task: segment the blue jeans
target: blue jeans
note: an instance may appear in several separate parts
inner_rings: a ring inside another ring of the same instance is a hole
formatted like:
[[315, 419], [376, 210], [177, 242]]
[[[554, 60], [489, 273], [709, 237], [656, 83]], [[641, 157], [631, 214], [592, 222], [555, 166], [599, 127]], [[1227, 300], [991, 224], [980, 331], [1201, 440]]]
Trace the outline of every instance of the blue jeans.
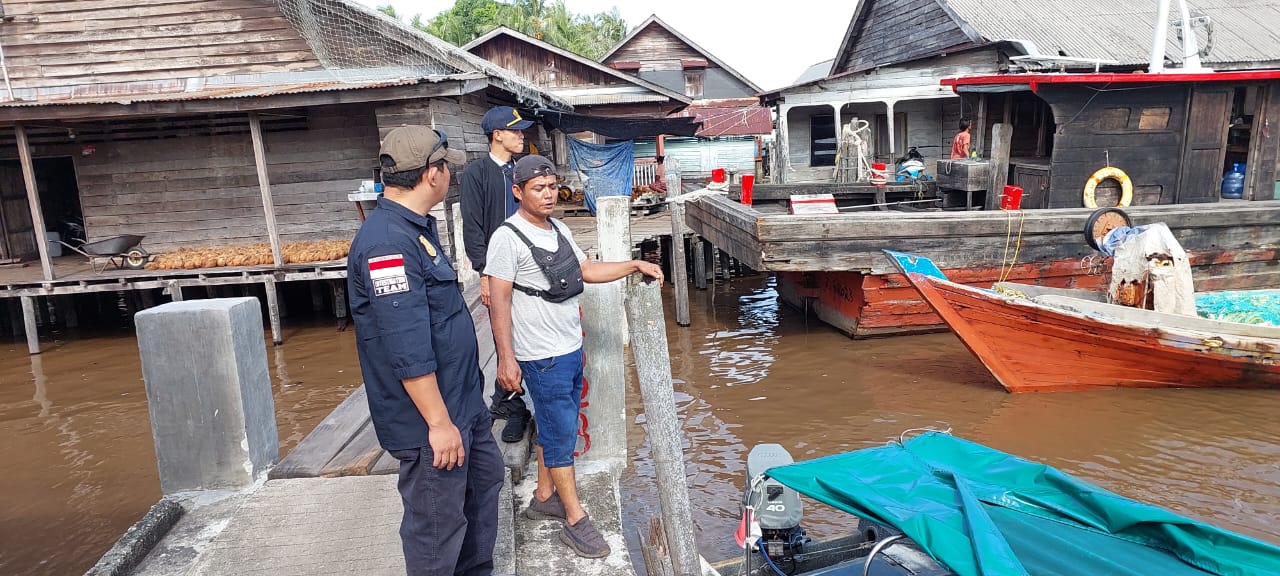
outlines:
[[583, 354], [580, 348], [573, 352], [560, 356], [539, 360], [519, 362], [526, 391], [534, 404], [534, 416], [537, 427], [537, 444], [542, 447], [544, 464], [549, 468], [573, 466], [574, 461], [573, 454], [576, 447], [578, 420], [583, 384]]

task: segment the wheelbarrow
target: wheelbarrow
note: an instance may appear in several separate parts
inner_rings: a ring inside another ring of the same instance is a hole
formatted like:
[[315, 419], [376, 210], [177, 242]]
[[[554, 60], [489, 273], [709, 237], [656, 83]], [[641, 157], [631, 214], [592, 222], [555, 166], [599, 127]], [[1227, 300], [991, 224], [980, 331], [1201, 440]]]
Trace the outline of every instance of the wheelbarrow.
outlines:
[[[127, 269], [138, 270], [144, 268], [151, 256], [148, 252], [138, 246], [145, 236], [139, 235], [120, 235], [97, 241], [82, 243], [77, 246], [58, 240], [59, 243], [71, 250], [89, 259], [95, 273], [103, 273], [109, 265], [119, 269]], [[107, 261], [99, 270], [94, 263], [96, 257], [106, 257]]]

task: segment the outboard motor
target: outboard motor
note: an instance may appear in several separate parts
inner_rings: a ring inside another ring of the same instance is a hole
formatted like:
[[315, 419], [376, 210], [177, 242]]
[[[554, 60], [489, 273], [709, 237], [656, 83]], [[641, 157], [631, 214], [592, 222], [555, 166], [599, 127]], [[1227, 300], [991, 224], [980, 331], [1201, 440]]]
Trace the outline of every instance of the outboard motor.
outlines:
[[752, 509], [750, 513], [758, 524], [760, 537], [758, 544], [761, 550], [774, 560], [791, 560], [797, 552], [801, 552], [808, 539], [800, 525], [803, 511], [799, 493], [770, 478], [757, 482], [758, 477], [770, 468], [791, 464], [795, 461], [787, 450], [778, 444], [759, 444], [752, 448], [747, 459], [747, 491], [746, 506]]

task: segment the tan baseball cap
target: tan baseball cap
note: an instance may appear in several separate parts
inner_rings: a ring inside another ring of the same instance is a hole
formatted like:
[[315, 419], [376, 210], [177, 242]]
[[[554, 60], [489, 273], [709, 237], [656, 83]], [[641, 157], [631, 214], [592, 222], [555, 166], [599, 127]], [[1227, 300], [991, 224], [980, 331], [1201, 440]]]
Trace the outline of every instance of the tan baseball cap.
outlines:
[[390, 156], [395, 165], [383, 171], [395, 173], [418, 169], [443, 159], [453, 164], [460, 165], [466, 161], [466, 156], [463, 150], [450, 150], [447, 136], [441, 132], [419, 124], [394, 128], [382, 141], [380, 155]]

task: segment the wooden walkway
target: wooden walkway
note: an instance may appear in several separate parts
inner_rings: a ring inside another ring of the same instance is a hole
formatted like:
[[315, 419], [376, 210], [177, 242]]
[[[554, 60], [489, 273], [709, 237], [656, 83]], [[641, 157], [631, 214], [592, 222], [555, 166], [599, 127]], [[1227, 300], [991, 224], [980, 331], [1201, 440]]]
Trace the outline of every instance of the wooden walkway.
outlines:
[[[269, 479], [358, 476], [398, 473], [399, 463], [380, 447], [372, 424], [364, 388], [362, 385], [346, 399], [290, 452], [269, 474]], [[486, 406], [493, 391], [497, 368], [497, 359], [487, 308], [480, 304], [478, 286], [472, 285], [463, 291], [476, 327], [479, 355], [486, 387], [484, 394]], [[513, 482], [518, 483], [522, 478], [531, 453], [533, 426], [531, 421], [524, 438], [518, 443], [499, 442], [507, 467], [511, 470]], [[505, 421], [496, 421], [494, 428], [495, 435], [500, 437]]]

